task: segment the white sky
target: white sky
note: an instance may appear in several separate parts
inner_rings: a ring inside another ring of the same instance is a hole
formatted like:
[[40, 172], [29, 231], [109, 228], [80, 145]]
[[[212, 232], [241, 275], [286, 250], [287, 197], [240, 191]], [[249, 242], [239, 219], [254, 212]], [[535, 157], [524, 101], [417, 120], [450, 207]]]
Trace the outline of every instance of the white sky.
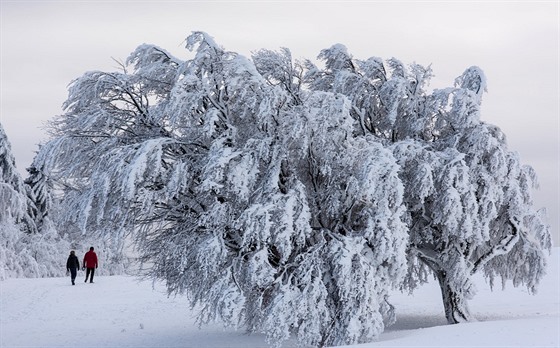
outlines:
[[14, 1], [0, 0], [0, 95], [0, 120], [10, 140], [18, 168], [24, 175], [40, 142], [47, 138], [42, 127], [44, 122], [61, 113], [69, 82], [90, 70], [115, 71], [118, 65], [111, 58], [123, 61], [140, 43], [156, 44], [184, 60], [189, 56], [182, 41], [193, 31], [205, 31], [227, 49], [249, 56], [251, 52], [263, 48], [276, 50], [281, 47], [289, 48], [295, 58], [315, 58], [321, 50], [337, 43], [343, 43], [355, 58], [362, 59], [375, 56], [385, 59], [395, 57], [405, 63], [431, 64], [435, 75], [430, 88], [451, 86], [455, 78], [472, 65], [481, 66], [488, 78], [488, 93], [483, 97], [482, 119], [502, 128], [508, 138], [510, 149], [519, 152], [524, 163], [532, 165], [539, 175], [541, 187], [535, 194], [536, 206], [547, 208], [552, 231], [559, 245], [559, 107], [560, 101], [559, 46], [560, 1], [223, 1]]

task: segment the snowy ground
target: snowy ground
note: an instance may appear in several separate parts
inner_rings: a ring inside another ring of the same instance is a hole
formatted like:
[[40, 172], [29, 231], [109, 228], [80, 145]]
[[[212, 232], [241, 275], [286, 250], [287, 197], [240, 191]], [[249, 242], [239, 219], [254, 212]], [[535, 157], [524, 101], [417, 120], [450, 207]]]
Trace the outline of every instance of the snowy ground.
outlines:
[[[163, 286], [157, 284], [154, 290], [149, 282], [139, 282], [133, 277], [120, 276], [112, 277], [96, 277], [94, 284], [83, 283], [84, 274], [80, 271], [77, 286], [71, 286], [69, 278], [35, 279], [9, 279], [0, 283], [0, 347], [244, 347], [268, 347], [263, 335], [245, 335], [242, 331], [224, 330], [218, 325], [206, 326], [199, 330], [184, 299], [166, 297]], [[559, 248], [555, 248], [550, 261], [550, 267], [537, 295], [528, 295], [524, 288], [514, 288], [509, 284], [505, 291], [497, 290], [492, 292], [482, 280], [477, 278], [479, 293], [471, 303], [471, 309], [479, 322], [456, 325], [446, 325], [441, 303], [439, 289], [435, 283], [428, 284], [420, 289], [412, 296], [398, 293], [393, 296], [393, 302], [398, 310], [398, 322], [382, 334], [377, 342], [352, 347], [560, 347], [560, 285]], [[288, 342], [283, 347], [293, 347], [295, 342]]]

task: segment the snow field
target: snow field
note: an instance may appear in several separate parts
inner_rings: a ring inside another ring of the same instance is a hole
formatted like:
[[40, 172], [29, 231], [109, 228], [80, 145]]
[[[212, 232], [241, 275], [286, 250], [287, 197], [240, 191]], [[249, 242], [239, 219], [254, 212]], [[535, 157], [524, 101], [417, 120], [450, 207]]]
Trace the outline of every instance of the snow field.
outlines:
[[[207, 347], [217, 348], [228, 347], [251, 348], [268, 346], [263, 335], [246, 335], [243, 330], [224, 329], [219, 323], [199, 328], [194, 318], [197, 310], [190, 310], [185, 298], [167, 296], [163, 285], [138, 280], [130, 276], [95, 277], [94, 284], [84, 283], [84, 272], [79, 272], [76, 286], [72, 286], [69, 278], [10, 279], [0, 282], [0, 347]], [[421, 287], [412, 295], [393, 293], [392, 302], [396, 305], [398, 318], [395, 325], [386, 329], [377, 342], [347, 347], [560, 347], [560, 285], [559, 248], [554, 248], [549, 261], [549, 269], [536, 295], [528, 295], [526, 288], [514, 288], [508, 283], [504, 292], [497, 288], [493, 293], [480, 276], [475, 279], [479, 291], [476, 297], [470, 301], [471, 309], [478, 322], [454, 325], [446, 325], [438, 284], [434, 281]], [[295, 341], [285, 342], [284, 347], [295, 347]]]

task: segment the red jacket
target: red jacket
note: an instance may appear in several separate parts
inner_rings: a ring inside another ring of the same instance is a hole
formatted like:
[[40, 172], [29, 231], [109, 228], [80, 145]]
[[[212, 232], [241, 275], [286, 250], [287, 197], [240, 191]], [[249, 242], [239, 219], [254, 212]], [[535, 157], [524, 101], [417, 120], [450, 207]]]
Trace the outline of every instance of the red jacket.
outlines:
[[97, 268], [98, 266], [98, 261], [96, 253], [93, 251], [88, 251], [84, 256], [83, 262], [83, 266], [87, 268]]

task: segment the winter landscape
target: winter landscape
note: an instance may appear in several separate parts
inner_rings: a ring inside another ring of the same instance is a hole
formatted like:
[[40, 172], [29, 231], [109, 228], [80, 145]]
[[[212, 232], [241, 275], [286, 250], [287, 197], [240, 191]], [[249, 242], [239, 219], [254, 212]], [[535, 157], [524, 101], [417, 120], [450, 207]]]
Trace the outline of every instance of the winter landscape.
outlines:
[[[482, 67], [467, 64], [446, 87], [431, 88], [432, 66], [375, 56], [357, 57], [342, 42], [323, 47], [315, 58], [294, 58], [289, 48], [253, 50], [249, 56], [227, 49], [205, 31], [193, 31], [184, 39], [185, 59], [155, 44], [140, 44], [123, 60], [116, 60], [114, 70], [86, 70], [70, 82], [62, 111], [45, 124], [46, 139], [40, 143], [24, 173], [18, 170], [8, 135], [0, 122], [0, 270], [1, 303], [0, 336], [1, 347], [122, 347], [322, 347], [451, 347], [553, 347], [559, 345], [559, 249], [554, 247], [549, 212], [534, 201], [538, 172], [509, 144], [506, 132], [482, 117], [488, 82]], [[96, 271], [95, 282], [88, 282], [83, 270]], [[78, 271], [77, 282], [71, 285], [69, 275]]]
[[[268, 347], [264, 336], [260, 334], [247, 335], [241, 330], [226, 329], [216, 324], [199, 328], [195, 321], [196, 310], [189, 310], [185, 299], [166, 296], [164, 287], [157, 283], [153, 289], [151, 282], [140, 282], [132, 276], [99, 277], [95, 284], [82, 283], [83, 272], [79, 273], [77, 286], [72, 287], [68, 278], [34, 279], [11, 279], [1, 282], [0, 347], [142, 347], [237, 348]], [[397, 322], [382, 334], [376, 342], [351, 346], [353, 347], [559, 347], [560, 343], [559, 249], [554, 247], [550, 262], [550, 268], [537, 295], [530, 295], [523, 289], [514, 288], [508, 283], [504, 292], [499, 288], [492, 292], [482, 279], [476, 279], [479, 293], [471, 303], [476, 322], [454, 325], [447, 325], [441, 303], [439, 287], [432, 281], [410, 296], [397, 292], [392, 295], [397, 309]], [[288, 341], [283, 347], [294, 347], [296, 342]]]

